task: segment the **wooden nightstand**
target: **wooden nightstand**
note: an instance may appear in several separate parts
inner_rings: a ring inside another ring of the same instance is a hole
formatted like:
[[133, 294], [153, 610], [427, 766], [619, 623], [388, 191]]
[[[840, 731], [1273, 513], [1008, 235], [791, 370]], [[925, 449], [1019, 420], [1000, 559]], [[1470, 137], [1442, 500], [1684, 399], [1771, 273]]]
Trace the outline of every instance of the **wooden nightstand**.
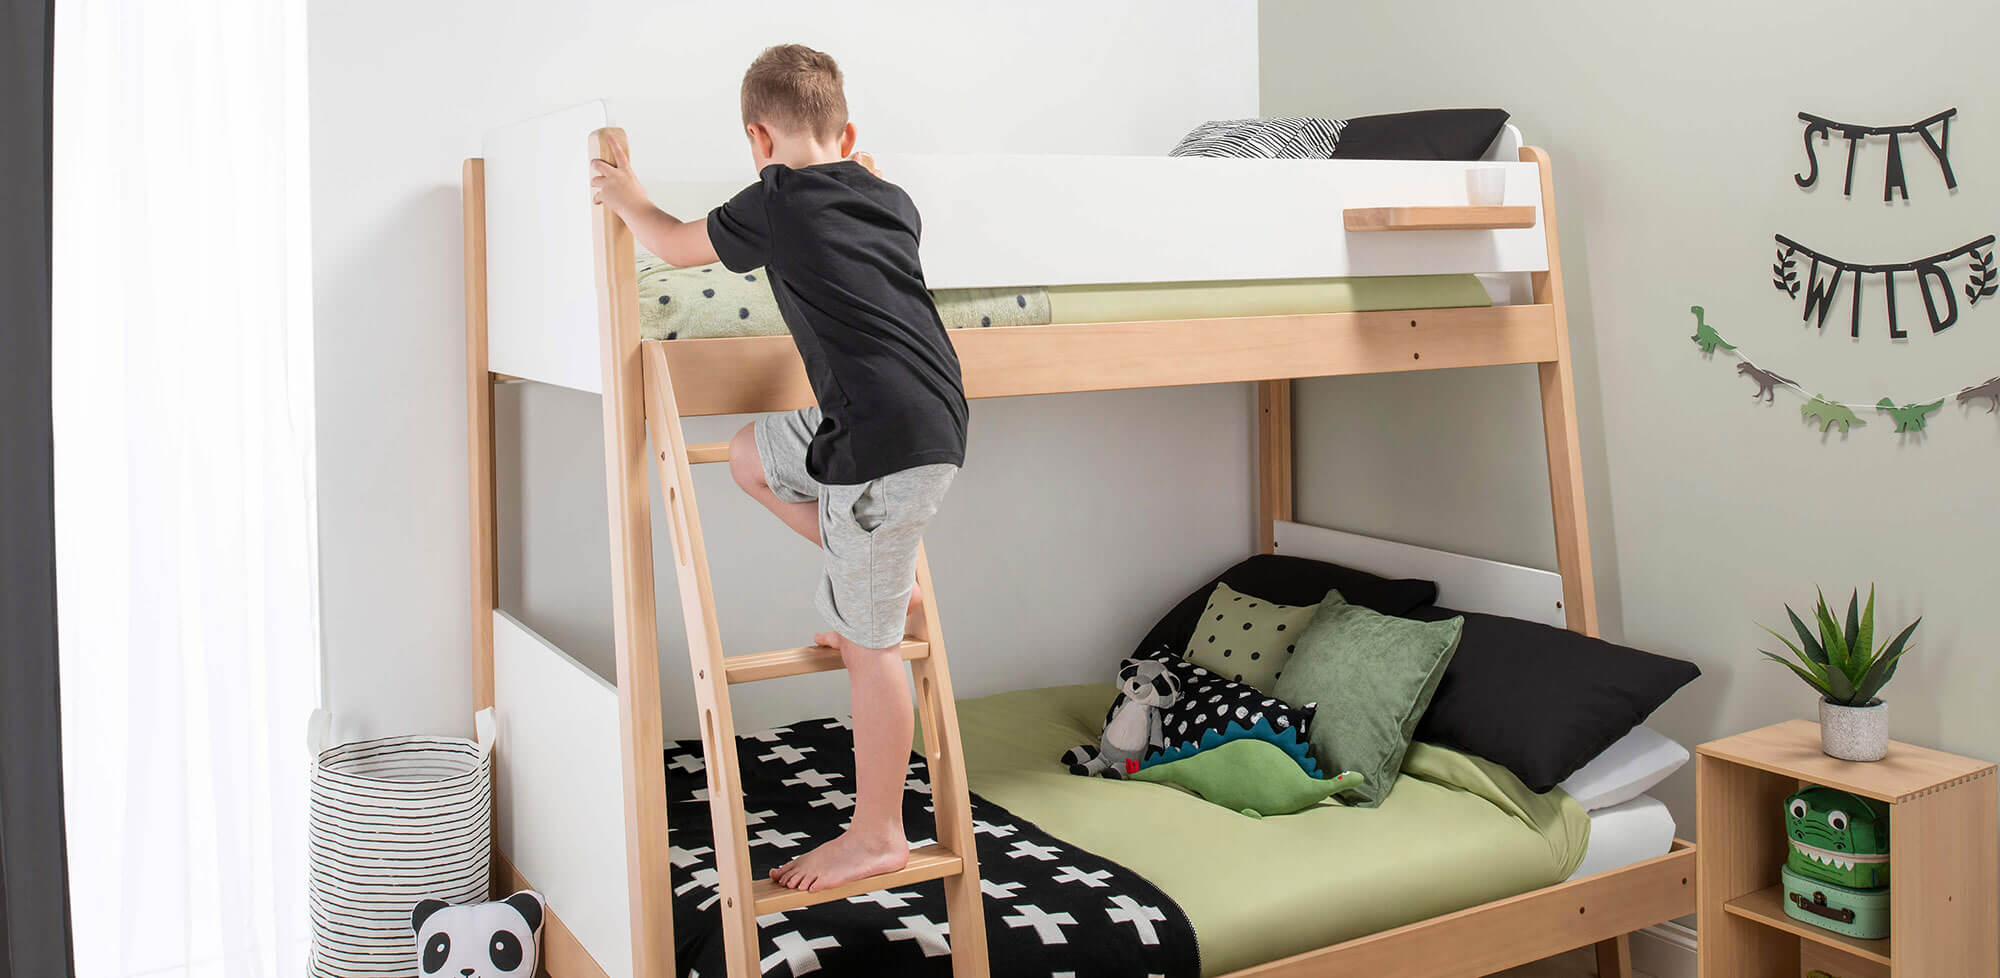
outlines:
[[[1701, 978], [1791, 978], [1817, 967], [1838, 978], [1983, 978], [2000, 974], [2000, 827], [1995, 764], [1895, 742], [1884, 761], [1857, 764], [1822, 754], [1817, 723], [1788, 721], [1705, 744], [1697, 750], [1699, 967]], [[1785, 797], [1807, 783], [1829, 786], [1891, 804], [1891, 934], [1883, 940], [1857, 940], [1802, 923], [1784, 914], [1778, 874], [1789, 850], [1781, 810]]]

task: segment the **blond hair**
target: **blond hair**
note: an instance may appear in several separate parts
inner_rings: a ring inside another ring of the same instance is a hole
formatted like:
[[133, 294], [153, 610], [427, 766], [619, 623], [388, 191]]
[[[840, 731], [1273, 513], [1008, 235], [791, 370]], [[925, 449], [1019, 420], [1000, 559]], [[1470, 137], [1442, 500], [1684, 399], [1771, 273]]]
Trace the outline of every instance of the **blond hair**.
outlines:
[[769, 47], [756, 57], [744, 75], [741, 90], [741, 107], [744, 124], [760, 123], [790, 133], [804, 133], [823, 140], [837, 139], [849, 120], [841, 71], [832, 56], [799, 44], [786, 44]]

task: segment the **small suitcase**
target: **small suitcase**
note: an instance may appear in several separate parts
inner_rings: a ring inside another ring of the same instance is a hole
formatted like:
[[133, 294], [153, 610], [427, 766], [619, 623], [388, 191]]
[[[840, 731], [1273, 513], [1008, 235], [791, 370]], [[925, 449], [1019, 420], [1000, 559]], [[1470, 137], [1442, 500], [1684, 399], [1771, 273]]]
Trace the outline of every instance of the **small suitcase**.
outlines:
[[1890, 935], [1890, 891], [1888, 887], [1873, 889], [1855, 889], [1806, 877], [1795, 872], [1787, 864], [1782, 871], [1785, 911], [1793, 918], [1843, 935], [1865, 939], [1880, 939]]

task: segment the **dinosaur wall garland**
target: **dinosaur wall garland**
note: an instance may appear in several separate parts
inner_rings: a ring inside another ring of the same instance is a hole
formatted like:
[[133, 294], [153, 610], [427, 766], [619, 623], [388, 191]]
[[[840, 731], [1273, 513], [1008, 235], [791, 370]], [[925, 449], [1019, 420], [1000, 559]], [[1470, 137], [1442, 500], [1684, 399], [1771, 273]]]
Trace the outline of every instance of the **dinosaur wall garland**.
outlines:
[[[1846, 283], [1850, 338], [1861, 338], [1865, 281], [1878, 275], [1890, 340], [1904, 340], [1910, 335], [1899, 323], [1896, 289], [1900, 275], [1921, 299], [1931, 334], [1941, 333], [1960, 321], [1960, 290], [1967, 309], [2000, 295], [2000, 262], [1995, 261], [1996, 236], [1990, 234], [1925, 258], [1885, 263], [1864, 263], [1835, 258], [1779, 233], [1771, 280], [1777, 291], [1802, 304], [1802, 321], [1823, 332], [1842, 285]], [[1703, 305], [1689, 307], [1697, 323], [1690, 339], [1707, 359], [1720, 354], [1736, 358], [1736, 372], [1756, 385], [1752, 400], [1773, 404], [1781, 387], [1802, 397], [1801, 419], [1825, 435], [1837, 426], [1844, 435], [1882, 414], [1898, 435], [1923, 435], [1930, 419], [1951, 399], [1965, 406], [1985, 401], [1988, 414], [2000, 413], [2000, 375], [1936, 397], [1904, 401], [1885, 395], [1872, 402], [1836, 400], [1757, 363], [1708, 323]], [[1864, 140], [1885, 136], [1887, 150], [1882, 201], [1911, 197], [1900, 148], [1905, 137], [1919, 139], [1936, 163], [1946, 192], [1955, 191], [1959, 184], [1949, 158], [1949, 139], [1954, 107], [1910, 124], [1880, 126], [1845, 123], [1801, 111], [1797, 116], [1802, 123], [1806, 168], [1792, 177], [1798, 189], [1811, 190], [1821, 178], [1819, 151], [1828, 148], [1835, 132], [1847, 143], [1842, 195], [1852, 198], [1857, 158]], [[1963, 285], [1954, 282], [1948, 267], [1964, 260]], [[1798, 265], [1807, 263], [1802, 279]]]
[[1941, 410], [1948, 399], [1974, 406], [1981, 401], [1987, 402], [1987, 413], [2000, 413], [2000, 375], [1931, 399], [1900, 402], [1887, 395], [1872, 403], [1840, 401], [1812, 391], [1799, 382], [1754, 363], [1739, 347], [1726, 341], [1706, 319], [1706, 310], [1700, 305], [1689, 307], [1696, 320], [1695, 333], [1689, 338], [1709, 358], [1719, 353], [1737, 358], [1736, 372], [1757, 385], [1752, 400], [1774, 403], [1777, 388], [1785, 388], [1805, 399], [1801, 407], [1802, 420], [1817, 424], [1822, 434], [1837, 426], [1844, 435], [1854, 427], [1869, 424], [1857, 412], [1887, 414], [1896, 434], [1914, 434], [1926, 432], [1929, 416]]

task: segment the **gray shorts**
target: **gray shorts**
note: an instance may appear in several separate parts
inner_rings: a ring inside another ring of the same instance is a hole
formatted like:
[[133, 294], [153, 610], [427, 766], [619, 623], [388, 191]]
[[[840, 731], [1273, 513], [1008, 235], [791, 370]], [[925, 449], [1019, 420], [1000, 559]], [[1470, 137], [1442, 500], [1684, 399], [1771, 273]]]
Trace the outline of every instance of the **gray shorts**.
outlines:
[[807, 449], [821, 421], [821, 412], [816, 407], [762, 417], [754, 423], [755, 441], [767, 484], [781, 501], [795, 502], [817, 501], [825, 571], [815, 599], [816, 608], [835, 631], [863, 648], [882, 649], [896, 646], [904, 637], [918, 547], [923, 533], [959, 469], [953, 464], [929, 464], [898, 471], [858, 485], [822, 485], [806, 471]]

